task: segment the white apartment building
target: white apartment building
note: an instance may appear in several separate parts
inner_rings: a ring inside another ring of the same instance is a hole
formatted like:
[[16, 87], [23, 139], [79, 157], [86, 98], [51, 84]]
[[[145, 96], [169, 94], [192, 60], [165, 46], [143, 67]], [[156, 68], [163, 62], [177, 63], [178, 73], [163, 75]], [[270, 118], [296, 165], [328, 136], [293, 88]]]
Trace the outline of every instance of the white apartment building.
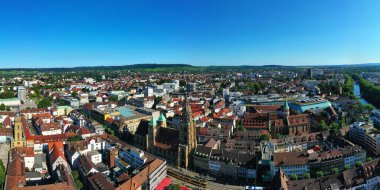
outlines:
[[120, 150], [119, 151], [119, 157], [129, 164], [134, 168], [137, 168], [144, 164], [147, 160], [148, 159], [144, 156], [144, 152], [136, 148], [130, 148], [126, 147]]
[[380, 133], [378, 133], [376, 128], [374, 127], [372, 123], [368, 122], [355, 122], [351, 127], [350, 125], [349, 134], [349, 138], [353, 141], [364, 147], [369, 151], [376, 155], [380, 155]]

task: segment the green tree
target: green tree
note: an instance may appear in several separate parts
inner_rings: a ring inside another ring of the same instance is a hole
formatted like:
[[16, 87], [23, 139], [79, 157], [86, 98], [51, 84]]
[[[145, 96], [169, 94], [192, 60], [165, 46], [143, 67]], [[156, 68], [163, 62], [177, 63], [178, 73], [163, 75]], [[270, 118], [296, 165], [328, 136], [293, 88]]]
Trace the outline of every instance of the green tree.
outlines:
[[289, 176], [290, 180], [297, 180], [298, 176], [296, 174], [292, 174]]
[[0, 162], [0, 189], [3, 189], [3, 185], [5, 181], [6, 175], [6, 171], [3, 163], [1, 159]]
[[360, 161], [356, 161], [355, 164], [356, 167], [358, 167], [362, 166], [362, 162]]
[[67, 141], [70, 142], [76, 141], [83, 140], [82, 136], [78, 135], [74, 136], [72, 136], [68, 137]]
[[10, 91], [6, 91], [2, 93], [0, 93], [0, 99], [5, 99], [14, 98], [15, 96], [16, 95], [12, 92]]
[[380, 87], [373, 84], [364, 79], [358, 74], [355, 74], [351, 77], [359, 83], [361, 93], [362, 97], [366, 99], [368, 102], [377, 107], [380, 107], [380, 102], [378, 97], [380, 97]]
[[154, 98], [154, 103], [153, 108], [155, 109], [157, 104], [162, 101], [162, 97], [161, 96], [157, 96], [155, 97]]
[[118, 97], [116, 96], [110, 96], [109, 99], [109, 101], [116, 102], [118, 101]]
[[262, 134], [264, 135], [261, 135], [260, 139], [261, 137], [261, 140], [269, 140], [270, 138], [270, 136], [266, 134]]
[[318, 127], [319, 131], [325, 131], [329, 129], [329, 128], [325, 121], [323, 120], [322, 119]]
[[182, 187], [178, 184], [170, 184], [168, 189], [173, 190], [180, 190], [181, 188]]
[[42, 99], [38, 104], [38, 107], [41, 108], [46, 108], [51, 106], [52, 105], [50, 100], [46, 98]]
[[351, 168], [350, 165], [344, 165], [344, 170], [349, 170]]
[[333, 174], [337, 174], [339, 172], [338, 168], [332, 168], [331, 171]]
[[76, 184], [77, 188], [78, 189], [80, 190], [85, 189], [83, 184], [81, 180], [80, 179], [79, 175], [78, 170], [73, 170], [72, 173], [72, 175]]
[[87, 88], [82, 88], [81, 91], [85, 93], [86, 93], [91, 91]]
[[331, 131], [335, 134], [337, 134], [340, 128], [339, 122], [337, 122], [339, 123], [335, 122], [331, 124], [330, 127]]
[[11, 108], [10, 107], [6, 107], [6, 111], [11, 111]]
[[304, 175], [304, 179], [310, 179], [310, 173], [305, 173]]
[[79, 94], [75, 91], [71, 93], [71, 96], [75, 97]]
[[316, 172], [317, 176], [318, 177], [323, 177], [324, 175], [323, 171], [318, 171]]
[[372, 157], [369, 157], [365, 160], [368, 162], [369, 162], [373, 160]]
[[237, 130], [240, 131], [244, 131], [245, 129], [242, 125], [242, 121], [240, 120], [238, 120], [236, 126], [237, 124]]
[[0, 106], [0, 110], [5, 110], [6, 108], [6, 106], [2, 103]]
[[115, 131], [110, 128], [107, 128], [105, 129], [106, 133], [107, 133], [114, 136], [115, 135]]
[[276, 133], [274, 136], [275, 139], [279, 139], [283, 137], [280, 133]]

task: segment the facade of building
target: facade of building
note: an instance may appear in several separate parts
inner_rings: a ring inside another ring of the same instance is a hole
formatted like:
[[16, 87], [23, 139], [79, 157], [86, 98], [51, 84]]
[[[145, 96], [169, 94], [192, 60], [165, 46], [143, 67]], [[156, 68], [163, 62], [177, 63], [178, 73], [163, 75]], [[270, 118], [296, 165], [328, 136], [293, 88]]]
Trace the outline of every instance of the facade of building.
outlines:
[[26, 100], [26, 96], [27, 94], [26, 89], [22, 86], [18, 86], [17, 89], [17, 98], [23, 101]]
[[25, 147], [26, 145], [26, 139], [24, 133], [22, 118], [26, 123], [25, 119], [18, 115], [18, 116], [15, 117], [14, 126], [14, 134], [12, 139], [11, 137], [11, 148], [20, 147]]
[[367, 150], [376, 155], [380, 155], [380, 133], [376, 132], [379, 131], [374, 127], [372, 123], [360, 122], [355, 122], [354, 124], [350, 126], [349, 133], [349, 138], [353, 141], [366, 148]]
[[234, 178], [253, 179], [257, 179], [257, 169], [256, 164], [257, 162], [255, 154], [235, 152], [230, 151], [223, 149], [214, 149], [207, 146], [202, 145], [198, 145], [194, 153], [194, 168], [199, 172], [215, 176], [221, 176]]
[[345, 165], [353, 166], [355, 162], [362, 162], [362, 163], [366, 161], [366, 151], [357, 146], [352, 146], [354, 147], [349, 147], [326, 151], [320, 152], [315, 152], [312, 150], [307, 151], [275, 153], [274, 158], [274, 168], [276, 173], [280, 167], [284, 173], [289, 176], [295, 174], [301, 178], [305, 173], [311, 173], [315, 174], [317, 171], [321, 171], [325, 174], [331, 174], [331, 169], [335, 168], [339, 171], [343, 171]]
[[249, 130], [262, 130], [264, 129], [269, 131], [273, 135], [279, 134], [283, 135], [292, 136], [301, 134], [305, 134], [309, 133], [310, 129], [310, 120], [308, 114], [300, 114], [290, 115], [290, 110], [289, 106], [287, 102], [282, 106], [272, 105], [266, 106], [262, 105], [258, 106], [253, 106], [253, 111], [248, 112], [244, 116], [242, 122], [243, 127]]
[[148, 159], [144, 156], [144, 152], [136, 148], [126, 147], [124, 148], [119, 150], [118, 153], [119, 158], [123, 159], [126, 162], [130, 164], [133, 168], [137, 168], [143, 165], [147, 160]]
[[163, 114], [153, 115], [148, 123], [143, 120], [138, 127], [135, 135], [135, 139], [139, 146], [151, 153], [161, 157], [165, 158], [168, 162], [181, 167], [187, 168], [192, 166], [192, 156], [197, 144], [195, 124], [192, 117], [192, 114], [188, 99], [186, 98], [185, 104], [185, 108], [182, 113], [181, 120], [176, 128], [168, 128], [165, 116]]

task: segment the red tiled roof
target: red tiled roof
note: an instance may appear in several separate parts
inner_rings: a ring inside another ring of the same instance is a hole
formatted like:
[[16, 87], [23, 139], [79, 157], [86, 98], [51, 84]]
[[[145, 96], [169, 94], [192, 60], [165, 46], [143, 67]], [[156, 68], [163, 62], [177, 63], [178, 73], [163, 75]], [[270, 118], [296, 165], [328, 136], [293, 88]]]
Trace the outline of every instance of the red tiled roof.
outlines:
[[35, 118], [52, 118], [52, 117], [51, 113], [38, 113], [40, 114], [36, 114], [31, 117]]
[[31, 136], [30, 139], [26, 139], [29, 140], [34, 140], [35, 143], [47, 143], [51, 142], [66, 141], [67, 139], [67, 135], [65, 134], [56, 134], [58, 135], [53, 135], [43, 136], [41, 135]]
[[256, 112], [262, 113], [275, 112], [279, 110], [279, 108], [280, 110], [282, 106], [280, 105], [253, 105], [255, 106], [251, 106], [256, 110]]
[[207, 122], [211, 120], [211, 118], [207, 117], [204, 117], [200, 118], [200, 121], [203, 123]]
[[15, 117], [15, 113], [10, 111], [0, 111], [0, 115], [4, 115], [5, 117], [5, 115], [11, 117]]
[[197, 111], [199, 112], [193, 112], [192, 115], [193, 119], [194, 117], [198, 117], [202, 115], [203, 115], [202, 111]]
[[64, 149], [63, 142], [61, 141], [57, 141], [59, 142], [50, 143], [48, 144], [49, 148], [50, 155], [49, 156], [52, 163], [53, 163], [60, 157], [62, 157], [65, 161], [64, 153]]
[[199, 130], [199, 134], [202, 135], [206, 135], [207, 133], [207, 127], [200, 127]]
[[300, 114], [296, 115], [288, 116], [288, 125], [291, 126], [296, 125], [305, 124], [309, 123], [309, 118], [307, 114]]
[[11, 126], [11, 120], [9, 116], [5, 118], [3, 122], [3, 127]]
[[0, 127], [0, 136], [12, 136], [12, 130], [13, 132], [12, 128], [6, 128], [2, 127], [1, 129]]
[[83, 127], [81, 127], [78, 131], [77, 133], [80, 135], [83, 135], [90, 134], [89, 130], [87, 128]]
[[108, 117], [106, 120], [108, 123], [113, 124], [114, 120], [112, 118]]

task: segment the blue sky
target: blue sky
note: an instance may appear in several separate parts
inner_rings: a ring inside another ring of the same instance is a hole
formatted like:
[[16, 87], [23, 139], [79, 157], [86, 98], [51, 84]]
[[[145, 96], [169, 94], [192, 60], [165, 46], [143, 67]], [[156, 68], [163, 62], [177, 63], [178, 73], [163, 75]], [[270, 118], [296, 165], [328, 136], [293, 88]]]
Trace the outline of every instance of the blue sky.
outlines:
[[106, 65], [123, 65], [139, 63], [180, 63], [196, 65], [258, 65], [273, 64], [294, 65], [347, 64], [373, 62], [380, 62], [380, 1], [350, 0], [193, 0], [138, 0], [102, 1], [98, 0], [32, 1], [0, 0], [0, 68], [29, 67], [64, 67]]

